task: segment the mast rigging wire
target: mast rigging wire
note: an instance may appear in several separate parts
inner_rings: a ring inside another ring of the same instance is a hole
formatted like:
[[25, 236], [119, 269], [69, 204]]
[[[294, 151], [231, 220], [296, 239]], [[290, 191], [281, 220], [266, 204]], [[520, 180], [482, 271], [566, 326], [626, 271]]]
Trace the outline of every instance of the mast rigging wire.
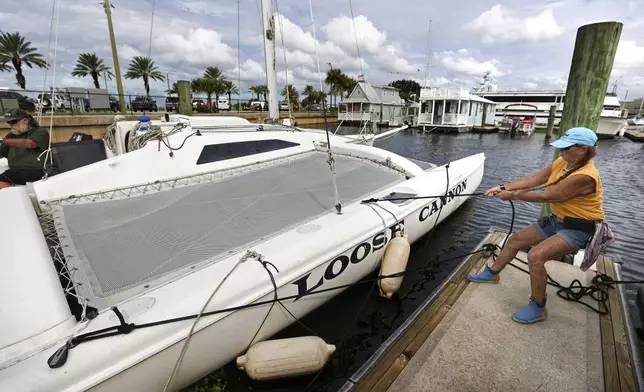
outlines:
[[353, 28], [354, 37], [356, 42], [357, 51], [359, 62], [361, 73], [364, 77], [364, 73], [362, 63], [362, 59], [360, 51], [359, 43], [357, 35], [357, 31], [355, 25], [355, 21], [352, 4], [352, 0], [349, 0], [349, 2], [351, 17]]
[[[335, 207], [338, 214], [341, 214], [342, 205], [340, 199], [335, 173], [334, 160], [331, 147], [327, 118], [326, 105], [325, 106], [326, 99], [322, 98], [322, 105], [326, 136], [327, 140], [328, 156], [327, 162], [329, 165], [331, 171], [334, 190], [334, 194], [336, 203]], [[320, 88], [321, 93], [323, 91], [322, 78], [319, 59], [318, 42], [316, 36], [316, 32], [312, 6], [312, 0], [309, 0], [309, 8], [312, 25], [312, 29], [315, 47], [316, 59]]]
[[156, 0], [152, 0], [152, 11], [150, 27], [149, 42], [148, 58], [151, 58], [151, 47], [152, 43], [153, 25], [154, 21], [155, 5]]
[[[60, 5], [60, 1], [56, 1], [56, 16], [55, 27], [56, 31], [55, 36], [54, 57], [52, 79], [52, 94], [50, 116], [49, 131], [49, 139], [48, 148], [45, 154], [45, 160], [43, 164], [43, 173], [44, 171], [43, 179], [47, 179], [48, 175], [46, 168], [48, 163], [53, 166], [53, 155], [51, 152], [52, 144], [53, 122], [53, 117], [56, 106], [56, 98], [57, 94], [55, 93], [56, 79], [57, 51], [57, 45], [59, 33], [59, 23]], [[44, 102], [44, 94], [42, 97]]]

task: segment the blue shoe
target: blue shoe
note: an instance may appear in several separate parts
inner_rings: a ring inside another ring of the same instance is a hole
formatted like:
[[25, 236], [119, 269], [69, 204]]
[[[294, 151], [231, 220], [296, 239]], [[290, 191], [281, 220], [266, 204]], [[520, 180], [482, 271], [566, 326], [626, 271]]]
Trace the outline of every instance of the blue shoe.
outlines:
[[545, 300], [543, 307], [538, 306], [531, 298], [530, 301], [524, 308], [517, 312], [512, 315], [513, 320], [519, 323], [526, 324], [530, 324], [535, 323], [541, 321], [545, 321], [547, 318], [547, 310], [545, 306]]
[[499, 283], [500, 279], [499, 273], [491, 270], [487, 265], [484, 270], [477, 274], [471, 274], [467, 276], [469, 280], [473, 282], [484, 283]]

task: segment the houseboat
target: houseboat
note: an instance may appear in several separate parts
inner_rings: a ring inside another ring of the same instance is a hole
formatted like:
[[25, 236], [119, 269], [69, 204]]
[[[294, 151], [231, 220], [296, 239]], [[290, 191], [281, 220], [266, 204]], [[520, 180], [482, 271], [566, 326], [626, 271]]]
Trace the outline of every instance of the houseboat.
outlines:
[[494, 120], [496, 103], [480, 96], [470, 93], [469, 89], [458, 87], [454, 88], [432, 87], [430, 88], [422, 88], [420, 94], [420, 112], [417, 123], [419, 128], [425, 131], [452, 133], [469, 132], [473, 127], [494, 126]]
[[338, 112], [338, 121], [347, 124], [358, 124], [370, 122], [382, 126], [398, 127], [406, 124], [410, 125], [413, 117], [416, 111], [413, 105], [409, 105], [400, 96], [398, 89], [390, 86], [379, 86], [373, 85], [366, 81], [364, 77], [360, 76], [356, 85], [347, 98], [343, 99], [339, 105]]
[[[523, 116], [530, 116], [534, 114], [532, 106], [536, 106], [536, 127], [546, 127], [551, 104], [556, 106], [555, 126], [558, 126], [563, 111], [565, 91], [559, 91], [487, 91], [480, 93], [483, 97], [497, 103], [495, 115], [495, 121], [500, 122], [504, 117]], [[626, 124], [627, 111], [621, 109], [620, 101], [614, 93], [608, 93], [605, 97], [600, 119], [596, 132], [599, 138], [612, 138], [623, 134]], [[529, 107], [521, 107], [520, 104], [529, 104]]]

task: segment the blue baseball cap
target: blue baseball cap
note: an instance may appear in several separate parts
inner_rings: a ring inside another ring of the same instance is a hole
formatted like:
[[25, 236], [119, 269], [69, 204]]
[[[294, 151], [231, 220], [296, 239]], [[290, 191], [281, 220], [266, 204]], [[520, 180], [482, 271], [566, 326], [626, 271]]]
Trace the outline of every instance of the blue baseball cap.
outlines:
[[588, 128], [582, 127], [574, 127], [567, 130], [565, 134], [559, 139], [551, 143], [551, 146], [555, 147], [560, 149], [570, 147], [576, 145], [591, 146], [595, 146], [598, 140], [595, 132]]

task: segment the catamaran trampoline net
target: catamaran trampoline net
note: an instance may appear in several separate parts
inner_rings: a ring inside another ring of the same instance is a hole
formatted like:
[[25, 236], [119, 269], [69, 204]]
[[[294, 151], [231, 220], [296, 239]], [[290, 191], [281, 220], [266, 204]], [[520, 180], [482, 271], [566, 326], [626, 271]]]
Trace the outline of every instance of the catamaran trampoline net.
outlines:
[[[285, 162], [261, 168], [225, 179], [145, 194], [134, 197], [80, 204], [55, 206], [53, 214], [67, 261], [82, 271], [85, 283], [80, 286], [85, 295], [98, 300], [135, 287], [190, 266], [211, 262], [225, 256], [229, 251], [238, 250], [316, 216], [334, 210], [335, 203], [331, 172], [324, 152], [312, 152]], [[370, 161], [335, 155], [336, 178], [341, 201], [346, 203], [361, 199], [366, 195], [405, 179], [401, 173]]]

